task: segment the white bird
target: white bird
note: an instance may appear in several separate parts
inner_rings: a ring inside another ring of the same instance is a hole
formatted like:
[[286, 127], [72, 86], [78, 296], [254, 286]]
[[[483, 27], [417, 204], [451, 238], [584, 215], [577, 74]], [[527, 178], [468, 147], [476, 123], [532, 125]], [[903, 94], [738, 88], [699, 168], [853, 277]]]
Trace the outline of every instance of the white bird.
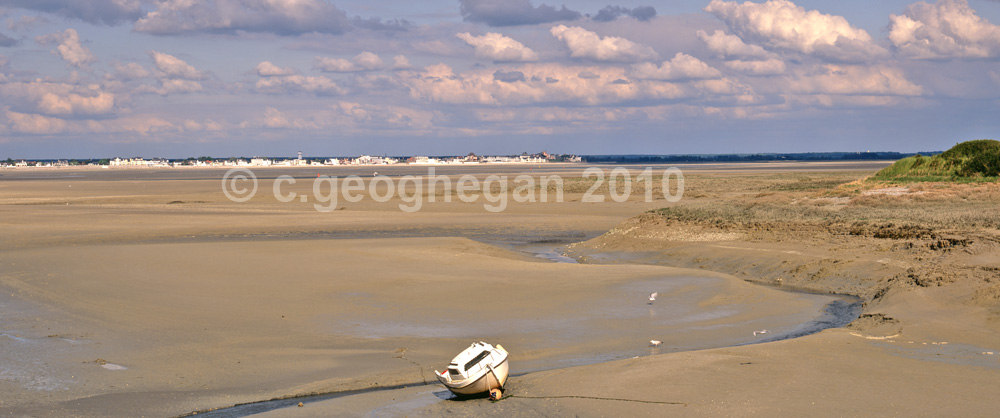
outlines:
[[648, 299], [650, 303], [650, 304], [655, 301], [658, 295], [658, 292], [655, 292], [651, 293]]
[[755, 331], [754, 330], [753, 335], [756, 336], [759, 334], [765, 334], [769, 332], [769, 331], [765, 329], [765, 330]]
[[649, 345], [652, 347], [657, 347], [662, 344], [662, 341], [656, 340], [650, 340]]

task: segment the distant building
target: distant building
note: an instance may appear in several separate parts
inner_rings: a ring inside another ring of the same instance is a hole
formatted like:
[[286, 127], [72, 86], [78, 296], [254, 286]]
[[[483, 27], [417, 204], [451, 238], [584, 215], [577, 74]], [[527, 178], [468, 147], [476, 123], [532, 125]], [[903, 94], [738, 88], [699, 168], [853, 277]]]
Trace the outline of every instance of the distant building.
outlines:
[[258, 157], [253, 157], [250, 161], [250, 165], [252, 166], [261, 167], [265, 167], [273, 165], [273, 161], [269, 159]]

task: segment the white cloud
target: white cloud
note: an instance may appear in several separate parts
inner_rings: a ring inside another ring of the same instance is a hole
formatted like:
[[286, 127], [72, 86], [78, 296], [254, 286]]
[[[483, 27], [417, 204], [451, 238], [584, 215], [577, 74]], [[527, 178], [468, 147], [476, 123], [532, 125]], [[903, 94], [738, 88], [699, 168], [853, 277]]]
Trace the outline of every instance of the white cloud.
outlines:
[[408, 59], [403, 55], [398, 55], [393, 58], [392, 70], [399, 70], [408, 69], [412, 67]]
[[353, 61], [361, 70], [377, 70], [384, 67], [384, 63], [380, 57], [372, 52], [365, 51], [354, 57]]
[[[412, 96], [419, 100], [456, 104], [503, 105], [525, 105], [547, 103], [561, 103], [590, 106], [610, 104], [632, 101], [697, 99], [707, 94], [734, 94], [722, 91], [717, 83], [679, 83], [657, 80], [629, 79], [624, 68], [599, 66], [567, 66], [556, 64], [526, 64], [500, 69], [488, 69], [480, 68], [457, 74], [446, 64], [438, 64], [426, 68], [415, 76], [404, 80], [408, 84]], [[506, 76], [497, 78], [497, 72], [501, 72]], [[745, 95], [744, 90], [735, 94]], [[513, 72], [517, 77], [509, 77]]]
[[39, 103], [39, 108], [44, 114], [55, 115], [92, 114], [102, 114], [110, 112], [114, 107], [114, 95], [104, 92], [99, 92], [95, 95], [89, 97], [76, 94], [70, 94], [63, 97], [53, 93], [47, 93], [43, 95]]
[[97, 59], [90, 50], [81, 44], [79, 36], [75, 29], [69, 28], [61, 33], [55, 33], [42, 36], [36, 37], [36, 41], [41, 45], [57, 44], [57, 50], [53, 52], [56, 53], [64, 60], [75, 67], [81, 68], [85, 68]]
[[698, 30], [696, 34], [706, 45], [710, 51], [714, 52], [721, 57], [747, 57], [762, 58], [768, 56], [768, 52], [758, 45], [748, 45], [738, 36], [727, 34], [720, 30], [716, 30], [710, 35], [702, 30]]
[[331, 34], [341, 34], [351, 27], [350, 22], [345, 13], [326, 0], [207, 0], [203, 1], [183, 0], [161, 0], [155, 3], [156, 9], [137, 21], [133, 27], [134, 31], [162, 35], [197, 32], [216, 33], [262, 32], [283, 35], [296, 35], [313, 32]]
[[924, 93], [924, 88], [908, 80], [899, 69], [883, 66], [837, 65], [828, 64], [821, 67], [817, 71], [797, 74], [795, 78], [788, 80], [781, 81], [782, 89], [789, 92], [816, 94], [917, 96]]
[[721, 74], [717, 69], [713, 68], [702, 61], [689, 55], [682, 53], [677, 53], [671, 60], [662, 62], [659, 66], [652, 63], [641, 63], [632, 65], [627, 73], [630, 77], [638, 79], [667, 80], [681, 80], [720, 78]]
[[992, 58], [1000, 56], [1000, 27], [977, 15], [975, 10], [970, 7], [966, 0], [939, 0], [934, 4], [919, 2], [910, 5], [904, 15], [890, 15], [890, 26], [889, 39], [903, 55], [921, 59], [964, 58]]
[[190, 80], [195, 80], [202, 79], [203, 75], [192, 66], [186, 62], [174, 56], [156, 51], [149, 51], [154, 60], [155, 66], [166, 76], [172, 78], [180, 78]]
[[39, 113], [54, 116], [70, 116], [103, 115], [112, 114], [115, 110], [115, 95], [101, 90], [98, 85], [80, 86], [70, 84], [35, 81], [28, 83], [10, 83], [0, 84], [0, 97], [5, 102], [16, 106], [15, 111], [27, 113]]
[[532, 50], [526, 47], [521, 43], [511, 38], [498, 33], [491, 32], [481, 36], [474, 36], [467, 32], [455, 34], [458, 37], [474, 48], [475, 56], [492, 60], [496, 62], [521, 62], [534, 61], [538, 59], [538, 55]]
[[734, 60], [723, 62], [726, 67], [735, 71], [752, 75], [777, 75], [785, 73], [786, 69], [786, 65], [784, 61], [777, 59], [769, 59], [765, 60]]
[[345, 90], [343, 89], [330, 79], [326, 77], [317, 77], [297, 75], [291, 75], [287, 76], [278, 76], [266, 77], [258, 80], [255, 87], [258, 92], [270, 94], [282, 95], [302, 92], [320, 95], [335, 95], [344, 94]]
[[420, 110], [397, 106], [369, 104], [343, 101], [331, 106], [333, 110], [350, 120], [336, 121], [338, 125], [349, 125], [354, 128], [365, 127], [371, 129], [408, 129], [425, 130], [433, 128], [434, 111]]
[[866, 31], [854, 27], [842, 16], [824, 14], [814, 10], [808, 11], [788, 0], [770, 0], [764, 3], [741, 3], [712, 0], [704, 10], [714, 15], [728, 25], [731, 30], [745, 41], [751, 41], [770, 48], [777, 48], [844, 61], [856, 61], [881, 56], [887, 53], [884, 49], [873, 43], [871, 36]]
[[125, 79], [137, 79], [149, 77], [150, 73], [146, 68], [139, 64], [134, 62], [124, 63], [125, 64], [116, 62], [113, 66], [119, 77]]
[[54, 118], [36, 114], [28, 114], [16, 112], [7, 109], [5, 113], [9, 123], [11, 131], [19, 133], [30, 134], [54, 134], [63, 132], [66, 128], [66, 121], [58, 118]]
[[380, 69], [384, 67], [384, 63], [378, 55], [368, 51], [364, 51], [356, 56], [351, 60], [340, 58], [317, 57], [317, 68], [325, 72], [352, 72], [371, 71]]
[[294, 115], [290, 115], [275, 108], [268, 106], [265, 110], [263, 117], [258, 120], [256, 124], [265, 128], [278, 129], [289, 129], [312, 130], [321, 129], [324, 124], [321, 120], [314, 117], [302, 116], [304, 117], [297, 117]]
[[202, 122], [188, 119], [184, 121], [182, 125], [184, 130], [190, 132], [199, 132], [203, 131], [210, 132], [218, 132], [223, 130], [224, 128], [222, 124], [216, 121], [209, 119], [207, 119]]
[[279, 67], [272, 63], [268, 61], [264, 61], [259, 63], [256, 67], [256, 71], [258, 75], [263, 77], [278, 76], [284, 76], [291, 75], [295, 74], [295, 70], [289, 67]]
[[559, 25], [551, 28], [550, 33], [558, 39], [565, 42], [570, 51], [570, 56], [576, 58], [582, 58], [600, 61], [623, 62], [635, 62], [655, 59], [659, 56], [651, 47], [635, 43], [625, 38], [611, 36], [603, 37], [594, 32], [578, 27], [568, 27], [564, 25]]

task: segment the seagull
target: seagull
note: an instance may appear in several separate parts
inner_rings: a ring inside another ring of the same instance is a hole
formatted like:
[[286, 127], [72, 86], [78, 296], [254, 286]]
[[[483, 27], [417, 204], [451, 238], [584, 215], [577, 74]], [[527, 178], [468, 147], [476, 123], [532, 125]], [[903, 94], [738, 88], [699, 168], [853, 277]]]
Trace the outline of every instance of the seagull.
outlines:
[[765, 329], [765, 330], [755, 331], [754, 330], [753, 335], [756, 336], [759, 334], [765, 334], [769, 332], [769, 331]]
[[652, 293], [651, 293], [648, 299], [649, 300], [649, 304], [652, 304], [656, 299], [658, 295], [658, 292], [654, 292]]
[[657, 347], [662, 344], [662, 341], [656, 340], [650, 340], [649, 345], [649, 346], [653, 347]]

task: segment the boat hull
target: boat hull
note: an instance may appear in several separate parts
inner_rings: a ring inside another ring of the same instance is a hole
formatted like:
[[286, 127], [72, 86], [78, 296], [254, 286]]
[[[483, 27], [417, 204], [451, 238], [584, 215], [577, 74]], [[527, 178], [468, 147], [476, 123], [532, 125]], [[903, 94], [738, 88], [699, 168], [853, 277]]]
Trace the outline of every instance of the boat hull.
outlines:
[[495, 388], [502, 388], [506, 382], [509, 372], [509, 366], [507, 358], [504, 358], [502, 362], [493, 367], [488, 371], [478, 377], [460, 381], [448, 381], [440, 375], [437, 375], [438, 379], [452, 392], [457, 395], [464, 396], [477, 395], [486, 393]]

